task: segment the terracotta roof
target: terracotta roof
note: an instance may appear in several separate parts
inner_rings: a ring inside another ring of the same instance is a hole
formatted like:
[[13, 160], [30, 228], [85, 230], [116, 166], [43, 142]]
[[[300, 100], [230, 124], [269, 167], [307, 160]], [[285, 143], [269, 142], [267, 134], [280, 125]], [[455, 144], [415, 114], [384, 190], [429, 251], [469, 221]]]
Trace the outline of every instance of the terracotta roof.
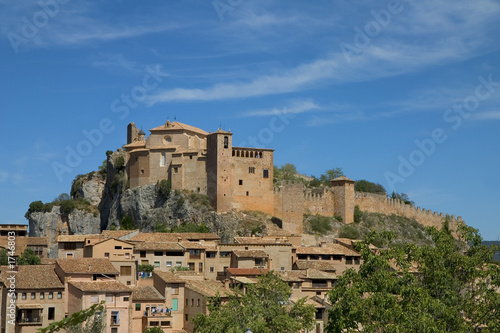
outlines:
[[293, 264], [300, 270], [304, 270], [310, 268], [319, 270], [324, 271], [328, 271], [335, 272], [336, 270], [336, 266], [335, 262], [327, 261], [315, 260], [317, 261], [303, 260], [298, 260]]
[[85, 239], [90, 235], [61, 235], [57, 237], [57, 242], [85, 242]]
[[199, 277], [203, 276], [198, 273], [191, 271], [177, 271], [173, 272], [169, 271], [168, 272], [162, 271], [156, 271], [156, 269], [153, 273], [155, 274], [165, 282], [170, 283], [183, 283], [187, 281], [185, 280], [191, 277]]
[[[312, 298], [307, 298], [306, 302], [304, 303], [307, 305], [312, 305], [316, 308], [324, 308], [325, 306], [321, 303], [317, 301]], [[297, 303], [302, 297], [295, 297], [290, 298], [290, 300], [292, 303]]]
[[118, 239], [122, 237], [138, 231], [138, 229], [134, 230], [103, 230], [101, 233], [101, 235], [106, 237], [109, 238], [116, 238]]
[[164, 233], [158, 232], [156, 233], [140, 233], [129, 240], [134, 241], [138, 241], [161, 242], [177, 242], [179, 239], [184, 240], [220, 240], [220, 237], [213, 233]]
[[199, 243], [199, 242], [181, 241], [183, 242], [179, 242], [179, 243], [183, 248], [188, 249], [205, 249], [205, 245]]
[[54, 258], [41, 258], [41, 264], [44, 265], [55, 265], [56, 261], [56, 259]]
[[232, 291], [224, 286], [221, 282], [212, 280], [205, 280], [201, 281], [191, 280], [186, 282], [185, 288], [190, 289], [202, 295], [207, 297], [211, 297], [216, 296], [217, 292], [222, 297], [232, 293]]
[[245, 268], [226, 268], [226, 270], [230, 275], [243, 276], [259, 276], [268, 273], [268, 269], [252, 268], [249, 269]]
[[300, 282], [304, 281], [301, 278], [305, 276], [304, 272], [300, 271], [296, 271], [292, 270], [293, 271], [281, 271], [277, 272], [280, 277], [282, 281], [289, 282]]
[[332, 280], [334, 279], [336, 280], [338, 278], [336, 274], [329, 273], [325, 272], [315, 269], [308, 269], [303, 279], [322, 279], [320, 280], [328, 279]]
[[209, 134], [205, 131], [196, 127], [175, 121], [171, 123], [167, 121], [168, 122], [164, 125], [159, 126], [150, 130], [150, 132], [157, 131], [164, 131], [181, 130], [185, 130], [205, 135]]
[[90, 244], [86, 244], [86, 246], [93, 246], [105, 242], [109, 241], [114, 240], [121, 243], [125, 243], [132, 246], [136, 244], [133, 242], [128, 241], [119, 239], [112, 237], [114, 238], [108, 238], [102, 239], [96, 242], [94, 242]]
[[290, 244], [289, 240], [285, 237], [261, 238], [263, 237], [234, 237], [234, 239], [235, 243], [244, 244]]
[[48, 238], [46, 237], [27, 237], [26, 242], [27, 245], [48, 245]]
[[[342, 238], [335, 238], [335, 240], [336, 242], [345, 246], [350, 246], [354, 247], [354, 243], [355, 244], [359, 242], [363, 242], [363, 240], [356, 239]], [[369, 248], [372, 249], [378, 249], [375, 245], [371, 244], [369, 244]]]
[[339, 244], [328, 244], [323, 247], [300, 247], [296, 248], [296, 254], [312, 254], [323, 255], [321, 254], [328, 255], [341, 255], [356, 256], [360, 256], [360, 253], [357, 252]]
[[173, 251], [171, 250], [179, 251], [183, 251], [184, 249], [182, 246], [175, 242], [134, 242], [136, 251], [140, 250], [144, 250]]
[[145, 141], [135, 141], [129, 144], [124, 145], [123, 147], [126, 148], [143, 147], [145, 147], [146, 143]]
[[69, 281], [68, 283], [78, 289], [84, 292], [114, 292], [118, 293], [125, 292], [131, 292], [131, 289], [120, 282], [116, 280], [107, 280], [103, 281]]
[[158, 291], [154, 286], [133, 286], [132, 289], [132, 301], [164, 301], [165, 299]]
[[236, 257], [245, 258], [268, 258], [268, 254], [263, 250], [233, 250], [232, 252], [234, 253]]
[[338, 177], [330, 181], [346, 181], [353, 182], [355, 181], [347, 177], [343, 176], [339, 177]]
[[[18, 266], [18, 270], [15, 281], [16, 289], [43, 289], [64, 288], [63, 282], [62, 284], [54, 270], [55, 265], [24, 265]], [[7, 279], [10, 275], [6, 273], [6, 269], [2, 269], [2, 281], [7, 285]]]
[[58, 259], [56, 262], [61, 268], [65, 273], [92, 274], [103, 274], [118, 275], [119, 273], [114, 267], [108, 259], [102, 258], [77, 258], [73, 259]]
[[235, 281], [245, 284], [253, 284], [257, 283], [257, 279], [253, 278], [249, 278], [244, 276], [241, 276], [233, 278]]

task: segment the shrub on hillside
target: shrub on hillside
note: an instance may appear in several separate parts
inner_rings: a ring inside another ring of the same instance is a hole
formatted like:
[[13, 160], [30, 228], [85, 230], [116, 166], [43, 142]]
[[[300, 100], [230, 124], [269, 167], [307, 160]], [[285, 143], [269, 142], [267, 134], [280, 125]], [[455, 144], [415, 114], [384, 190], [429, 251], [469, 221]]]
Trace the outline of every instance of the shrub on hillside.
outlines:
[[316, 215], [311, 218], [310, 218], [309, 222], [311, 226], [312, 231], [319, 234], [323, 235], [332, 230], [331, 223], [331, 218], [324, 216]]
[[340, 238], [359, 239], [360, 237], [360, 233], [354, 226], [350, 225], [344, 225], [340, 231], [339, 236]]
[[356, 183], [354, 185], [355, 191], [362, 192], [366, 192], [380, 194], [385, 194], [386, 192], [385, 188], [381, 185], [377, 183], [370, 182], [366, 180], [359, 180], [354, 182]]

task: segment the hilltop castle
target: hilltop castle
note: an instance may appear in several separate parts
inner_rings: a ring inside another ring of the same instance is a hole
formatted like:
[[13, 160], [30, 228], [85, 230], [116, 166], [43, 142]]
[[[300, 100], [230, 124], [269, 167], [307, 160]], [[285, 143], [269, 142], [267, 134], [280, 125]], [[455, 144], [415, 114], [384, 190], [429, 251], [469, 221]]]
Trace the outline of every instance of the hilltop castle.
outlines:
[[[287, 230], [296, 233], [301, 233], [303, 209], [296, 197], [304, 198], [304, 187], [289, 185], [278, 188], [273, 188], [273, 149], [238, 147], [232, 145], [232, 132], [219, 129], [210, 133], [198, 128], [175, 121], [167, 121], [165, 124], [150, 130], [151, 134], [146, 138], [144, 131], [138, 129], [134, 123], [130, 123], [127, 128], [126, 163], [127, 174], [132, 188], [166, 179], [170, 180], [173, 189], [184, 189], [208, 195], [212, 205], [217, 212], [227, 212], [233, 209], [262, 211], [281, 218], [287, 223], [292, 223]], [[340, 214], [346, 222], [352, 222], [354, 206], [354, 181], [343, 177], [332, 182], [332, 188], [327, 194], [328, 208], [320, 209], [327, 215]], [[310, 202], [318, 196], [309, 196]]]
[[[232, 132], [219, 129], [214, 132], [207, 132], [201, 129], [175, 121], [168, 121], [163, 125], [149, 130], [151, 134], [146, 138], [144, 131], [138, 129], [134, 123], [130, 123], [127, 128], [127, 143], [124, 147], [126, 154], [126, 170], [131, 188], [157, 182], [164, 179], [171, 180], [172, 189], [187, 190], [208, 195], [212, 205], [217, 212], [221, 213], [233, 210], [256, 210], [270, 214], [283, 220], [283, 228], [286, 232], [297, 235], [303, 234], [303, 216], [305, 212], [327, 216], [341, 216], [344, 223], [353, 223], [355, 204], [363, 211], [400, 215], [415, 219], [424, 225], [440, 227], [444, 218], [444, 214], [407, 205], [397, 200], [389, 199], [383, 195], [355, 193], [353, 180], [346, 177], [340, 177], [331, 181], [331, 187], [308, 189], [301, 184], [283, 184], [278, 187], [273, 186], [273, 149], [238, 147], [232, 145]], [[450, 221], [452, 226], [462, 219], [451, 216]]]

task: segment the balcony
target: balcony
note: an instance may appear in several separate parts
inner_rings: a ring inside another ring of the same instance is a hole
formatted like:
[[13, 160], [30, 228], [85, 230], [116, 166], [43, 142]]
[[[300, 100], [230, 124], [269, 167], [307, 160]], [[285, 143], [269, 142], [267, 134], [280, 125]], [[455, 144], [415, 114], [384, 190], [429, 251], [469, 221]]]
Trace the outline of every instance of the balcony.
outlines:
[[18, 313], [17, 322], [19, 325], [26, 326], [42, 325], [42, 310], [40, 305], [22, 304], [17, 306], [20, 311]]
[[328, 288], [328, 283], [312, 283], [312, 288], [319, 289], [323, 289]]
[[26, 317], [18, 318], [18, 319], [17, 323], [21, 326], [38, 325], [42, 325], [42, 323], [43, 319], [41, 315], [40, 316]]

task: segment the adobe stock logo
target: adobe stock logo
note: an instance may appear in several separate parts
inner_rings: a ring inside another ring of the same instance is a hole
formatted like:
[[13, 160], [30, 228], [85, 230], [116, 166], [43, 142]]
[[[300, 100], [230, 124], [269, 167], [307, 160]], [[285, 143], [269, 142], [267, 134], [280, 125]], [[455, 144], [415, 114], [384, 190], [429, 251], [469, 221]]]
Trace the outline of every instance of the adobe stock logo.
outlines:
[[[406, 157], [399, 155], [398, 158], [399, 164], [396, 172], [387, 171], [384, 175], [387, 182], [391, 190], [395, 192], [395, 185], [399, 183], [403, 183], [407, 178], [413, 175], [417, 167], [422, 165], [426, 159], [435, 153], [438, 145], [445, 142], [448, 137], [444, 128], [436, 127], [431, 132], [430, 138], [414, 141], [416, 148]], [[455, 131], [459, 129], [465, 119], [469, 118], [471, 114], [479, 108], [481, 102], [489, 99], [494, 92], [500, 87], [500, 82], [494, 82], [491, 74], [486, 78], [482, 76], [477, 77], [479, 84], [475, 87], [474, 92], [464, 98], [461, 103], [456, 103], [450, 108], [443, 113], [443, 121], [450, 126], [451, 131]]]
[[60, 11], [60, 5], [63, 5], [69, 2], [69, 0], [50, 0], [44, 1], [40, 0], [37, 3], [40, 9], [34, 13], [30, 19], [24, 15], [21, 19], [21, 23], [19, 34], [11, 31], [6, 35], [15, 53], [18, 54], [20, 45], [26, 44], [35, 38], [44, 27], [49, 23], [50, 19], [55, 17]]

